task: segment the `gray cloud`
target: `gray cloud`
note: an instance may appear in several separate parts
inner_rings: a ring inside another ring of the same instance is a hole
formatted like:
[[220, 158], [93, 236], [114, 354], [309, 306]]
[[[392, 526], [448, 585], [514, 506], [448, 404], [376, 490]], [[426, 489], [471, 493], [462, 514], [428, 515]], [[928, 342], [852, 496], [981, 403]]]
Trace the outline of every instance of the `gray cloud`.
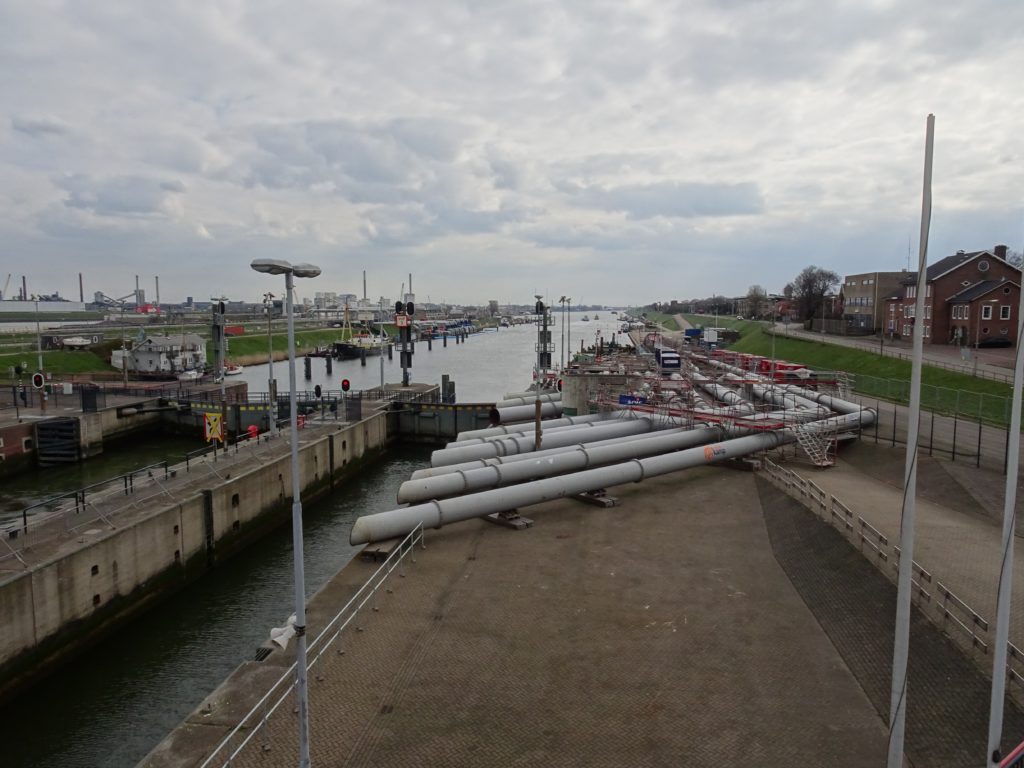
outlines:
[[130, 176], [98, 179], [83, 175], [72, 175], [56, 179], [55, 183], [68, 193], [64, 203], [67, 207], [85, 210], [100, 216], [141, 216], [167, 213], [169, 203], [173, 195], [185, 193], [185, 185], [178, 180], [160, 181], [154, 179]]
[[[99, 279], [119, 280], [124, 260], [153, 272], [172, 262], [179, 274], [161, 279], [168, 295], [193, 293], [199, 275], [239, 294], [259, 294], [259, 279], [239, 270], [254, 254], [323, 262], [322, 290], [343, 289], [361, 264], [403, 273], [419, 265], [450, 299], [484, 299], [496, 284], [509, 295], [533, 295], [533, 279], [520, 266], [598, 300], [640, 301], [664, 295], [743, 292], [751, 281], [776, 291], [808, 262], [845, 272], [904, 264], [908, 235], [916, 240], [925, 114], [938, 115], [932, 243], [936, 252], [1020, 242], [1019, 169], [1020, 71], [1024, 70], [1024, 4], [1000, 0], [839, 3], [690, 0], [683, 2], [580, 0], [467, 3], [441, 0], [426, 6], [315, 3], [292, 9], [214, 0], [202, 4], [8, 4], [0, 30], [0, 62], [5, 95], [0, 128], [0, 261], [13, 263], [27, 252], [41, 255], [25, 266], [63, 275], [86, 253]], [[628, 263], [628, 281], [613, 270]]]
[[60, 121], [50, 118], [28, 118], [16, 116], [11, 118], [11, 126], [15, 131], [32, 136], [63, 135], [69, 133], [69, 127]]
[[632, 185], [610, 188], [591, 187], [581, 188], [563, 187], [580, 204], [604, 210], [625, 213], [629, 218], [644, 219], [658, 216], [687, 218], [747, 215], [761, 213], [764, 209], [763, 199], [757, 184], [749, 182], [735, 183], [711, 183], [667, 181], [644, 185]]

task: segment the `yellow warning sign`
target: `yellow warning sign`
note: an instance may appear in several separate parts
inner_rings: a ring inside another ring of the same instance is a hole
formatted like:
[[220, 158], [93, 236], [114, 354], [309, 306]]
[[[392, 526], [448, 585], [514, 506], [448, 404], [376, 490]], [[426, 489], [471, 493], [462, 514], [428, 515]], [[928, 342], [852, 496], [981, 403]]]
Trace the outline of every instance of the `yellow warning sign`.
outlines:
[[204, 413], [204, 437], [207, 442], [217, 440], [224, 443], [224, 432], [222, 415], [219, 413], [208, 413]]

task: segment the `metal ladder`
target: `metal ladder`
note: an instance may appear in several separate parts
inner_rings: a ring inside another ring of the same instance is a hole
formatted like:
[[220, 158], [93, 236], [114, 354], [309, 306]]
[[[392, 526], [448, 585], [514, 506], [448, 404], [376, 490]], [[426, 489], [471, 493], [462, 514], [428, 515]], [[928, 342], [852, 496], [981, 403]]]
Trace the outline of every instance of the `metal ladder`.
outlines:
[[793, 431], [799, 445], [808, 456], [815, 466], [824, 467], [833, 466], [834, 461], [829, 454], [829, 446], [835, 435], [834, 431], [823, 432], [808, 430], [805, 424], [799, 423], [794, 426]]

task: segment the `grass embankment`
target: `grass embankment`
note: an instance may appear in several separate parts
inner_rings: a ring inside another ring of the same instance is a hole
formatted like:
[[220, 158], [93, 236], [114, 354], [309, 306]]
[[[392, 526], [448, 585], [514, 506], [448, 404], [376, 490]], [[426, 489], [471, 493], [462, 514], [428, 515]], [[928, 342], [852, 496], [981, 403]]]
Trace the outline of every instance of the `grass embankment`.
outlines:
[[[85, 350], [70, 351], [60, 350], [43, 351], [44, 367], [47, 373], [56, 374], [107, 372], [115, 370], [108, 362], [93, 352]], [[27, 364], [28, 372], [35, 372], [38, 358], [37, 351], [0, 354], [0, 376], [14, 378], [10, 369], [17, 365]]]
[[[109, 365], [110, 349], [120, 347], [120, 341], [107, 341], [96, 350], [43, 350], [44, 367], [47, 373], [57, 375], [63, 374], [107, 372], [118, 370]], [[265, 363], [268, 352], [267, 335], [252, 335], [230, 337], [226, 358], [242, 365]], [[320, 329], [312, 331], [296, 331], [296, 354], [300, 356], [320, 346], [344, 340], [348, 334], [341, 329]], [[30, 373], [35, 371], [38, 357], [35, 349], [20, 352], [0, 354], [0, 378], [12, 376], [11, 371], [16, 365], [27, 364], [27, 369]], [[287, 333], [276, 333], [271, 337], [275, 360], [287, 358]], [[208, 342], [207, 353], [208, 362], [212, 365], [216, 363], [212, 348]], [[387, 332], [392, 336], [395, 332], [395, 328], [386, 326]]]
[[[266, 361], [268, 353], [268, 336], [255, 334], [229, 337], [226, 358], [241, 365], [259, 364]], [[347, 339], [349, 334], [344, 329], [332, 328], [307, 331], [296, 331], [296, 355], [301, 356], [320, 346], [326, 346]], [[274, 333], [271, 337], [271, 344], [275, 360], [286, 358], [288, 349], [287, 333]], [[386, 325], [384, 331], [393, 337], [396, 332], [395, 327]], [[208, 362], [214, 364], [215, 360], [212, 348], [208, 346]]]
[[38, 319], [42, 322], [80, 322], [102, 320], [105, 313], [101, 311], [44, 312], [39, 314], [33, 311], [25, 312], [0, 312], [0, 321], [7, 322], [34, 322]]
[[738, 330], [743, 334], [747, 334], [763, 327], [762, 323], [756, 321], [746, 320], [739, 320], [732, 316], [721, 316], [710, 315], [684, 314], [683, 316], [693, 327], [705, 327], [709, 328], [714, 327]]
[[[846, 372], [855, 375], [854, 389], [859, 393], [901, 403], [909, 402], [909, 384], [912, 364], [906, 360], [881, 356], [872, 352], [815, 341], [794, 338], [779, 334], [775, 341], [775, 354], [778, 359], [800, 363], [817, 370]], [[1004, 383], [926, 365], [922, 369], [922, 408], [942, 413], [955, 414], [1001, 424], [1008, 423], [1012, 387]], [[748, 321], [753, 327], [746, 330], [740, 340], [728, 347], [736, 351], [768, 356], [772, 350], [772, 338], [762, 325]]]
[[669, 314], [658, 312], [648, 309], [646, 312], [646, 320], [652, 322], [659, 323], [668, 330], [680, 330], [679, 325], [674, 316]]

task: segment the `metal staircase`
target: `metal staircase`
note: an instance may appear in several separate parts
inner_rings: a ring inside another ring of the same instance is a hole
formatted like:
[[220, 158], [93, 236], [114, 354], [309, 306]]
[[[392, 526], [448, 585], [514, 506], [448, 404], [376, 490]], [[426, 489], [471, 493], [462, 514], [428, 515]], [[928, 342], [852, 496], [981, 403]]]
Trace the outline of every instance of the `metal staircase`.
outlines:
[[835, 432], [831, 431], [824, 432], [817, 430], [809, 430], [805, 424], [799, 423], [792, 428], [799, 445], [811, 460], [815, 466], [824, 467], [833, 466], [834, 460], [830, 454], [830, 447], [834, 444]]

